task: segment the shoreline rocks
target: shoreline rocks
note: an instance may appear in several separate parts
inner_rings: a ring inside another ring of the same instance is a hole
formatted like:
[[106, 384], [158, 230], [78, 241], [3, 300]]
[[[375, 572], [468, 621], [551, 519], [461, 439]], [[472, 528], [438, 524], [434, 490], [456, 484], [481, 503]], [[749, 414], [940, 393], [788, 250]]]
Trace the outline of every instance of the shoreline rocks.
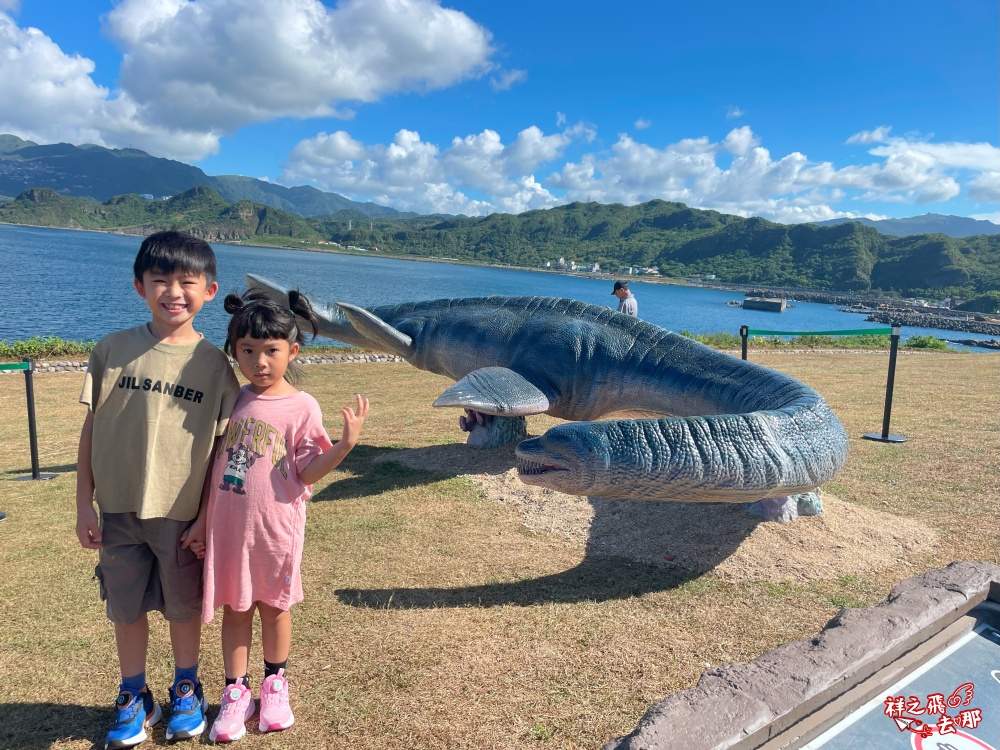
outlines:
[[866, 317], [866, 321], [888, 324], [897, 323], [904, 326], [941, 329], [1000, 336], [1000, 324], [976, 320], [962, 320], [935, 314], [896, 310], [886, 310], [882, 311], [873, 311]]
[[[299, 356], [296, 361], [301, 365], [324, 364], [341, 364], [387, 362], [401, 362], [405, 361], [402, 357], [381, 353], [350, 353], [346, 354], [323, 354]], [[36, 360], [34, 364], [34, 373], [76, 372], [81, 374], [87, 372], [88, 360], [74, 361], [58, 361]], [[0, 374], [23, 374], [23, 369], [13, 371], [0, 371]], [[235, 361], [231, 361], [235, 368]]]

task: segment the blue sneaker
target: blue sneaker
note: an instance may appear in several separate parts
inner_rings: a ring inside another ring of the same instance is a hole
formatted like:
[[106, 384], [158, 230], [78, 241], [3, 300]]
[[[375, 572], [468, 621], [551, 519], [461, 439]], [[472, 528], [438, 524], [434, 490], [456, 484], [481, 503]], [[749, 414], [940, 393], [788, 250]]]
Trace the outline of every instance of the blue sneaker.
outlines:
[[162, 717], [160, 706], [154, 700], [147, 686], [137, 694], [129, 690], [121, 688], [116, 703], [116, 721], [106, 736], [105, 750], [115, 750], [134, 746], [147, 739], [146, 728], [156, 724]]
[[205, 730], [206, 722], [205, 717], [208, 705], [203, 693], [202, 684], [185, 678], [174, 684], [171, 689], [172, 711], [167, 723], [166, 736], [167, 741], [178, 739], [188, 739], [199, 736]]

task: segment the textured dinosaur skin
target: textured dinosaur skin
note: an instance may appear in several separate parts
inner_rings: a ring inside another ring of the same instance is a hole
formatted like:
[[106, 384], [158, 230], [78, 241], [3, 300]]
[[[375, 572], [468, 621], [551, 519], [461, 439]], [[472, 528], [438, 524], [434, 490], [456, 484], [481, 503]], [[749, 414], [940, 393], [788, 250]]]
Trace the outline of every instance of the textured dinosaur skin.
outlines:
[[[460, 381], [437, 400], [435, 406], [458, 406], [504, 417], [541, 413], [572, 421], [517, 444], [521, 481], [570, 494], [625, 499], [695, 502], [746, 502], [807, 492], [835, 476], [845, 463], [849, 443], [842, 425], [818, 393], [796, 379], [712, 349], [654, 325], [599, 306], [567, 299], [532, 297], [491, 297], [417, 302], [364, 309], [342, 303], [333, 308], [314, 305], [320, 318], [320, 334], [351, 344], [383, 347], [403, 356], [411, 365]], [[247, 282], [281, 299], [286, 289], [250, 275]], [[608, 419], [621, 412], [662, 417], [630, 419]]]

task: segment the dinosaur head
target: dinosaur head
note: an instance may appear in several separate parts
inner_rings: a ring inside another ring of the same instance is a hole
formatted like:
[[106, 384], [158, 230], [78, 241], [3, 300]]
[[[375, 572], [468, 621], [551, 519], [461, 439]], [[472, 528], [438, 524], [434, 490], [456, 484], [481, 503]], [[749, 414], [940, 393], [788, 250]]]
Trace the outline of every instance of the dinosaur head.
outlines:
[[563, 493], [583, 496], [600, 495], [611, 485], [611, 452], [605, 429], [599, 423], [587, 422], [566, 424], [555, 427], [540, 436], [522, 441], [516, 448], [519, 478], [526, 484], [544, 487]]

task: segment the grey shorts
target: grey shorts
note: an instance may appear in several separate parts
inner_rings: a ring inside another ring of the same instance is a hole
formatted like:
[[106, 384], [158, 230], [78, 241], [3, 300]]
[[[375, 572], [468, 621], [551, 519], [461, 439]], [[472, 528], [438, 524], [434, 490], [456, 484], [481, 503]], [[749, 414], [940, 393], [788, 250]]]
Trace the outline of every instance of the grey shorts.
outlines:
[[100, 584], [101, 599], [107, 602], [107, 617], [116, 624], [131, 625], [150, 611], [160, 611], [168, 621], [182, 623], [201, 617], [203, 562], [189, 549], [181, 549], [180, 537], [192, 522], [161, 518], [140, 520], [135, 513], [101, 513], [102, 542], [96, 574]]

